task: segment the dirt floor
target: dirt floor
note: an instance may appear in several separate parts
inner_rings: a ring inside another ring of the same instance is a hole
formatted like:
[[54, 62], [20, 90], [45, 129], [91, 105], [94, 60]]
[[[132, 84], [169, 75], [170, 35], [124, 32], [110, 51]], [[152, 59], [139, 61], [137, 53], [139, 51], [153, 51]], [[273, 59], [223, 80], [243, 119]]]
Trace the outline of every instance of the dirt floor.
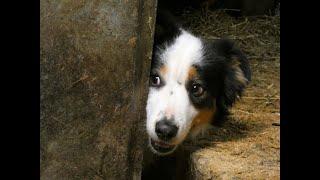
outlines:
[[233, 109], [231, 110], [232, 114], [229, 121], [222, 127], [212, 127], [206, 134], [199, 137], [196, 142], [187, 144], [188, 147], [196, 149], [191, 156], [192, 173], [195, 179], [280, 179], [280, 73], [280, 16], [274, 16], [247, 17], [237, 18], [233, 18], [227, 15], [224, 11], [206, 12], [202, 12], [198, 10], [186, 10], [181, 18], [183, 23], [189, 27], [194, 34], [200, 35], [208, 39], [214, 39], [222, 37], [228, 37], [234, 40], [248, 56], [252, 70], [252, 81], [246, 90], [241, 100], [237, 102]]

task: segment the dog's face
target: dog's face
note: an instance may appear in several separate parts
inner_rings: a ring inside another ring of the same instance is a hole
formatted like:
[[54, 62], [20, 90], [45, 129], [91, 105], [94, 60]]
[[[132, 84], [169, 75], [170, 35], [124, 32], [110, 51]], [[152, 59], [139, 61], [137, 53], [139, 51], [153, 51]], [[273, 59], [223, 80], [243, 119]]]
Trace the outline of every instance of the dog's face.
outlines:
[[[202, 128], [207, 126], [214, 118], [217, 108], [217, 100], [221, 101], [226, 93], [230, 94], [231, 102], [238, 92], [226, 92], [229, 91], [234, 91], [245, 86], [248, 80], [245, 75], [240, 63], [241, 53], [237, 51], [233, 52], [232, 45], [229, 41], [214, 43], [204, 41], [181, 29], [181, 32], [169, 43], [164, 43], [155, 48], [154, 53], [151, 70], [149, 94], [146, 108], [147, 114], [147, 130], [149, 137], [149, 145], [154, 153], [161, 155], [171, 154], [179, 144], [183, 142], [188, 135], [196, 135]], [[229, 99], [225, 97], [225, 102]]]
[[[177, 145], [181, 143], [185, 139], [194, 123], [196, 123], [196, 117], [201, 116], [200, 121], [208, 121], [211, 117], [213, 113], [213, 100], [209, 92], [206, 91], [205, 83], [199, 74], [197, 69], [201, 61], [203, 53], [202, 42], [197, 38], [186, 32], [183, 32], [175, 41], [171, 46], [164, 47], [164, 49], [158, 49], [156, 56], [156, 62], [152, 68], [151, 73], [149, 94], [147, 104], [147, 128], [150, 138], [151, 147], [155, 152], [164, 154], [169, 153], [175, 149]], [[198, 108], [197, 105], [205, 103], [209, 105], [202, 108]]]

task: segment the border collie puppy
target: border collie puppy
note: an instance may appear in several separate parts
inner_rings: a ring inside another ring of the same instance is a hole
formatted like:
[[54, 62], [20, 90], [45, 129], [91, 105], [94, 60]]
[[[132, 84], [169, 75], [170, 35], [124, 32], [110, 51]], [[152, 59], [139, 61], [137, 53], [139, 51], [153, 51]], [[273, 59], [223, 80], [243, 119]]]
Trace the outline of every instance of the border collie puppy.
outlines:
[[174, 21], [172, 16], [167, 12], [158, 12], [157, 16], [153, 55], [151, 66], [150, 83], [148, 98], [146, 107], [147, 117], [146, 126], [149, 137], [149, 145], [153, 153], [160, 155], [166, 155], [172, 153], [176, 148], [180, 144], [188, 137], [194, 137], [211, 124], [218, 125], [222, 123], [228, 114], [228, 110], [241, 95], [251, 78], [251, 73], [248, 61], [245, 55], [236, 47], [232, 41], [223, 39], [214, 41], [208, 41], [196, 36], [184, 29]]

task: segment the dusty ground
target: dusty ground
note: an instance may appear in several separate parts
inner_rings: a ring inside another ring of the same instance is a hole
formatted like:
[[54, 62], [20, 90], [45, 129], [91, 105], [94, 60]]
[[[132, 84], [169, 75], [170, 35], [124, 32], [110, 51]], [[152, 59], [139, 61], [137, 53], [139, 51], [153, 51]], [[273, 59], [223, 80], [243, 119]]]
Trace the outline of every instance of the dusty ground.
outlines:
[[228, 16], [222, 11], [209, 12], [191, 11], [186, 11], [182, 17], [184, 24], [188, 25], [194, 33], [209, 39], [214, 39], [226, 36], [235, 40], [240, 47], [248, 56], [252, 69], [252, 81], [244, 94], [242, 99], [234, 106], [230, 119], [223, 127], [219, 128], [215, 127], [209, 130], [207, 134], [200, 137], [195, 143], [186, 145], [196, 150], [191, 154], [192, 166], [192, 173], [195, 179], [280, 179], [280, 126], [274, 125], [274, 123], [280, 123], [280, 17], [271, 17], [267, 16], [261, 17], [240, 18], [236, 19]]

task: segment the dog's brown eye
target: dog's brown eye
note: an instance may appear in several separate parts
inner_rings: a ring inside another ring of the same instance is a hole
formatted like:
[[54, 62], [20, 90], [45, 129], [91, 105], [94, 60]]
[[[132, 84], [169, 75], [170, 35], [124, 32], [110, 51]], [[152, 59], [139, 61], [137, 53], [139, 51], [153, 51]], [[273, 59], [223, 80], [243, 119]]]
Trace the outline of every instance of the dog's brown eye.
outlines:
[[157, 75], [151, 75], [150, 80], [150, 85], [155, 87], [159, 87], [161, 83], [160, 77]]
[[203, 87], [199, 84], [193, 84], [192, 87], [192, 91], [191, 89], [193, 96], [197, 97], [201, 96], [204, 92], [204, 91]]

